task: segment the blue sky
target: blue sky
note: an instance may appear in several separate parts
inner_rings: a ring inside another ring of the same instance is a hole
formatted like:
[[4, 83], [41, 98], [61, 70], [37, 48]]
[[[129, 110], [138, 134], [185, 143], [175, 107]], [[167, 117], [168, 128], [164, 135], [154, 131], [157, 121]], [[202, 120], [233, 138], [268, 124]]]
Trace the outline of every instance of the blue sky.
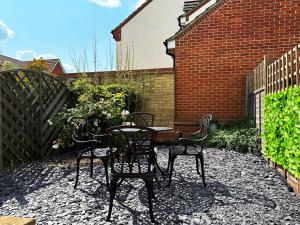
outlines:
[[[95, 36], [97, 42], [98, 70], [106, 70], [110, 68], [111, 63], [109, 58], [110, 52], [114, 53], [114, 49], [115, 43], [110, 32], [131, 13], [145, 0], [41, 0], [0, 0], [0, 54], [5, 55], [22, 60], [30, 60], [34, 57], [54, 58], [59, 57], [64, 66], [67, 71], [74, 71], [74, 65], [70, 55], [73, 50], [78, 59], [83, 53], [85, 48], [87, 55], [87, 61], [89, 65], [89, 70], [93, 71], [94, 67], [92, 62], [93, 56], [93, 37]], [[110, 45], [113, 50], [110, 51]]]

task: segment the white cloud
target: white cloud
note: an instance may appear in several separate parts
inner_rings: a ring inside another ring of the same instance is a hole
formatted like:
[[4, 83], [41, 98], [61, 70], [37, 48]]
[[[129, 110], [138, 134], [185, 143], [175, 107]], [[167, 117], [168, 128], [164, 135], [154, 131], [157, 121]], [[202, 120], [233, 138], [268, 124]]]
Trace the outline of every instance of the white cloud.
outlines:
[[35, 51], [30, 49], [31, 50], [18, 50], [16, 53], [16, 59], [25, 61], [28, 60], [32, 60], [33, 58], [37, 59], [41, 58], [46, 59], [50, 59], [59, 58], [55, 55], [50, 53], [39, 54]]
[[66, 72], [73, 73], [71, 72], [76, 72], [76, 71], [75, 67], [69, 64], [64, 63], [62, 64], [63, 66], [66, 71]]
[[135, 6], [135, 10], [136, 9], [141, 6], [145, 1], [146, 3], [146, 0], [138, 0]]
[[18, 50], [16, 53], [16, 59], [21, 60], [32, 60], [36, 55], [37, 57], [37, 53], [33, 50]]
[[7, 26], [4, 22], [0, 20], [0, 40], [4, 41], [13, 37], [14, 35], [14, 31]]
[[120, 7], [121, 5], [121, 0], [88, 0], [91, 2], [99, 6], [104, 7]]
[[59, 58], [55, 55], [50, 53], [43, 53], [45, 54], [41, 54], [34, 57], [36, 59], [42, 58], [45, 59], [55, 59]]

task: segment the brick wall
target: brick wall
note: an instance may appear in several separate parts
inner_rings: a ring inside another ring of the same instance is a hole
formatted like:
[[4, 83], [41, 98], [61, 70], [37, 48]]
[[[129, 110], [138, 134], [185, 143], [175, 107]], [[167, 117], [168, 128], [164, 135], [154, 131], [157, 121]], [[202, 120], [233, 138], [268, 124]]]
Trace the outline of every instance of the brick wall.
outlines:
[[175, 81], [175, 127], [179, 129], [187, 128], [203, 114], [211, 113], [217, 117], [221, 123], [231, 120], [240, 119], [245, 116], [245, 74], [252, 69], [263, 60], [263, 55], [269, 55], [270, 60], [276, 58], [300, 42], [300, 0], [224, 0], [216, 8], [194, 24], [176, 39], [176, 45], [175, 52], [176, 56]]
[[[172, 68], [167, 68], [165, 69], [156, 69], [137, 71], [135, 72], [141, 76], [146, 75], [150, 77], [150, 94], [146, 97], [142, 107], [141, 111], [153, 113], [155, 116], [154, 125], [161, 126], [165, 126], [174, 127], [174, 97], [175, 93], [174, 88], [174, 72]], [[113, 82], [115, 75], [114, 70], [109, 72], [101, 72], [95, 73], [87, 73], [91, 77], [96, 76], [95, 81], [102, 83], [109, 83]], [[79, 75], [75, 73], [58, 76], [60, 77], [57, 78], [68, 84], [79, 77]]]
[[154, 113], [155, 117], [155, 125], [160, 126], [165, 126], [174, 127], [174, 74], [159, 74], [152, 76], [151, 83], [151, 90], [150, 95], [146, 98], [145, 103], [143, 107], [143, 111], [150, 112]]
[[57, 63], [55, 67], [52, 71], [52, 73], [58, 75], [65, 73], [64, 72], [60, 64], [58, 62], [58, 65]]

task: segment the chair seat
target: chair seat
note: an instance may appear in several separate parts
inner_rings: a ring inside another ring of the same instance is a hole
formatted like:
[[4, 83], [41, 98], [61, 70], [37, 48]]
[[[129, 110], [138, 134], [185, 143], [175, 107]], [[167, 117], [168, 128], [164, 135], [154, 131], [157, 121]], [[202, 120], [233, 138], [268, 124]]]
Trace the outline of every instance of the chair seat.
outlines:
[[[111, 150], [110, 152], [109, 148], [97, 148], [92, 150], [94, 158], [95, 157], [99, 157], [99, 158], [103, 157], [107, 157], [111, 154]], [[91, 151], [85, 151], [85, 152], [79, 155], [82, 157], [91, 157]], [[113, 149], [113, 152], [117, 151], [115, 150], [117, 149]]]
[[131, 171], [130, 173], [129, 163], [124, 163], [123, 166], [123, 172], [122, 169], [122, 164], [120, 163], [115, 163], [114, 166], [115, 173], [130, 174], [141, 174], [151, 173], [153, 169], [153, 166], [150, 167], [150, 170], [148, 170], [148, 165], [140, 165], [140, 170], [142, 171], [139, 171], [138, 163], [133, 163], [132, 166]]
[[197, 155], [201, 152], [201, 148], [200, 147], [188, 146], [186, 152], [183, 150], [185, 149], [184, 146], [175, 146], [171, 148], [170, 149], [170, 154], [173, 155]]

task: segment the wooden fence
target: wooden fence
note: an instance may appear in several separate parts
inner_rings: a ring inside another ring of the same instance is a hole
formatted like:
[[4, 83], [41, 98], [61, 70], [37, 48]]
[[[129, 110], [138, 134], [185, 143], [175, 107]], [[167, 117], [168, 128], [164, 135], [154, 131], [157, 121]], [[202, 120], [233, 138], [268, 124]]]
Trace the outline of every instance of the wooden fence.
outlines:
[[256, 121], [256, 125], [260, 130], [261, 133], [263, 130], [263, 103], [264, 95], [279, 92], [295, 85], [300, 86], [300, 44], [287, 52], [277, 59], [271, 62], [266, 55], [263, 61], [252, 71], [246, 75], [246, 97], [247, 107], [246, 112], [247, 110], [248, 115], [252, 115]]
[[52, 145], [59, 132], [59, 128], [53, 125], [50, 120], [59, 112], [67, 101], [68, 97], [68, 89], [64, 84], [46, 73], [40, 72], [36, 72], [29, 70], [15, 70], [0, 73], [0, 101], [1, 105], [0, 110], [0, 168], [26, 162], [40, 158], [51, 153]]

